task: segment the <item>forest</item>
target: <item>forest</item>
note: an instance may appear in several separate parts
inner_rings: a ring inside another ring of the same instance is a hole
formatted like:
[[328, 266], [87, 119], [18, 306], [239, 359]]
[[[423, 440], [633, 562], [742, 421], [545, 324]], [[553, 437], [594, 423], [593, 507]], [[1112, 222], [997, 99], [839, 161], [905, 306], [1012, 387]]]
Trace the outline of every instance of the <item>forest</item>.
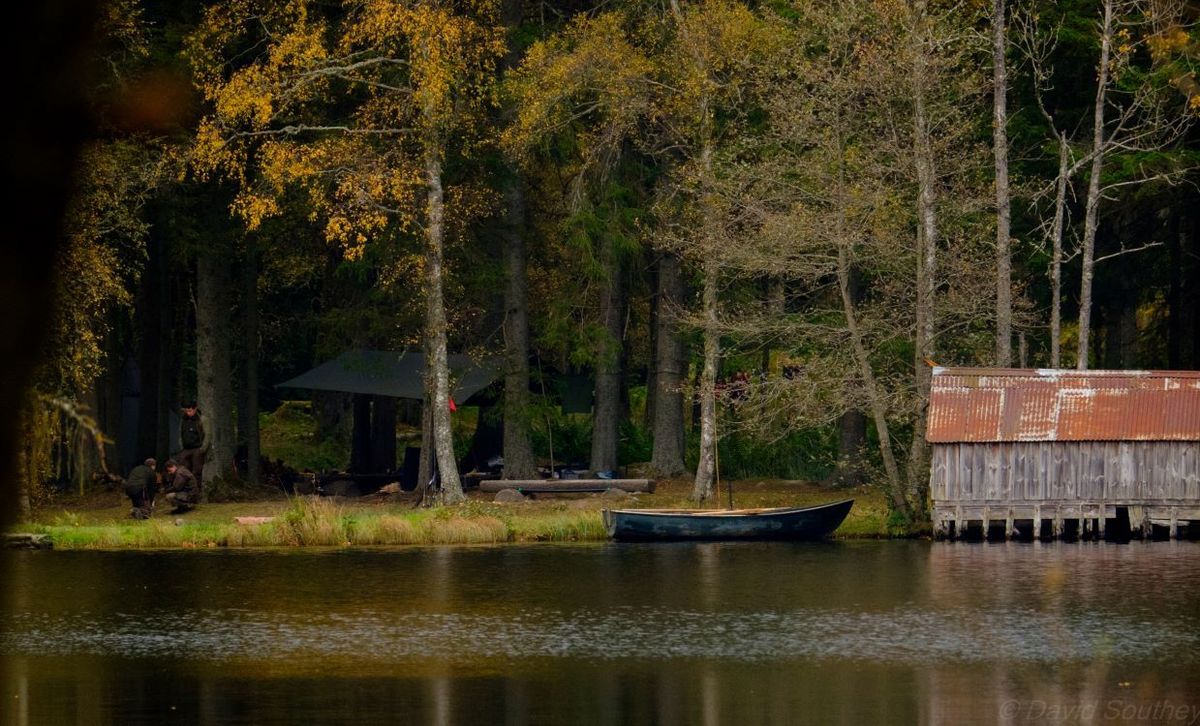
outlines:
[[[1171, 0], [239, 0], [110, 0], [98, 17], [86, 99], [94, 130], [84, 142], [55, 265], [54, 300], [40, 365], [21, 405], [18, 462], [23, 513], [61, 492], [102, 487], [146, 456], [169, 457], [181, 402], [198, 400], [210, 444], [203, 478], [213, 490], [263, 478], [261, 423], [297, 394], [276, 385], [351, 349], [424, 353], [424, 406], [312, 393], [312, 445], [331, 451], [330, 467], [349, 465], [353, 421], [398, 419], [417, 428], [441, 475], [445, 502], [461, 500], [467, 405], [452, 411], [450, 355], [495, 363], [494, 405], [472, 414], [499, 433], [506, 478], [531, 478], [549, 457], [605, 472], [636, 464], [652, 476], [694, 479], [693, 500], [711, 500], [715, 477], [764, 477], [879, 486], [899, 521], [926, 518], [929, 470], [924, 434], [932, 365], [1195, 370], [1200, 364], [1200, 261], [1196, 4]], [[583, 410], [566, 405], [572, 389], [585, 389]]]

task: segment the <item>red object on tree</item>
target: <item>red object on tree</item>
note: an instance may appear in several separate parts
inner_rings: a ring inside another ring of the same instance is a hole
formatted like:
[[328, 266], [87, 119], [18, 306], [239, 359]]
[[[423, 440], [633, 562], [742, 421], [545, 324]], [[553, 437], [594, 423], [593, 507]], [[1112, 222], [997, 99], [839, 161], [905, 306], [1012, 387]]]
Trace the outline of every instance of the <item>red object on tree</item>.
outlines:
[[449, 409], [452, 413], [457, 411], [457, 408], [455, 403], [453, 399], [449, 399]]

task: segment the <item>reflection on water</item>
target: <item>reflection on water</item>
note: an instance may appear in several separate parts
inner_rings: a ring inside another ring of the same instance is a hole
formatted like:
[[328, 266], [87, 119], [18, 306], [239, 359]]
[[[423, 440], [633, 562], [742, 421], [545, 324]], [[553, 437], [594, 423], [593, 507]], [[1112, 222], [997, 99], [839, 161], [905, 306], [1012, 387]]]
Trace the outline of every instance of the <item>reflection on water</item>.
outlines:
[[1068, 544], [869, 543], [601, 545], [304, 552], [107, 553], [12, 553], [6, 630], [0, 637], [3, 723], [120, 723], [182, 720], [206, 723], [328, 722], [699, 723], [1019, 722], [1068, 715], [1063, 721], [1138, 721], [1138, 705], [1200, 708], [1200, 546], [1194, 543]]
[[831, 658], [914, 664], [959, 661], [1055, 662], [1099, 657], [1127, 659], [1169, 658], [1178, 650], [1188, 662], [1200, 656], [1200, 630], [1182, 618], [1146, 620], [1093, 613], [1051, 614], [1031, 610], [934, 612], [905, 608], [871, 614], [840, 609], [814, 611], [735, 613], [716, 619], [708, 612], [619, 607], [606, 612], [584, 609], [569, 613], [529, 610], [507, 615], [412, 614], [365, 611], [354, 614], [296, 614], [223, 610], [194, 612], [184, 629], [176, 623], [147, 623], [143, 614], [115, 613], [98, 623], [91, 616], [19, 616], [12, 621], [14, 633], [2, 641], [7, 652], [31, 655], [88, 655], [211, 660], [354, 657], [366, 654], [372, 661], [402, 661], [424, 658], [470, 665], [475, 658], [535, 658], [646, 659], [709, 658], [752, 661]]

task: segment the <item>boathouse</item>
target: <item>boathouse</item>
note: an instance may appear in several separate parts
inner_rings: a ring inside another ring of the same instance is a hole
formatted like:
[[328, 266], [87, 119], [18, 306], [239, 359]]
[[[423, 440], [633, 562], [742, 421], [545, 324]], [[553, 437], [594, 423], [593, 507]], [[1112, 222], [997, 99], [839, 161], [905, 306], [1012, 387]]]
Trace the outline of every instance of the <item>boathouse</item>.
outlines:
[[937, 367], [933, 371], [927, 434], [931, 449], [931, 493], [934, 525], [938, 535], [956, 537], [977, 526], [986, 534], [1001, 523], [1008, 538], [1029, 531], [1033, 537], [1070, 535], [1104, 537], [1107, 526], [1127, 521], [1133, 532], [1149, 536], [1153, 526], [1164, 527], [1172, 538], [1188, 523], [1200, 524], [1200, 371], [1047, 370]]

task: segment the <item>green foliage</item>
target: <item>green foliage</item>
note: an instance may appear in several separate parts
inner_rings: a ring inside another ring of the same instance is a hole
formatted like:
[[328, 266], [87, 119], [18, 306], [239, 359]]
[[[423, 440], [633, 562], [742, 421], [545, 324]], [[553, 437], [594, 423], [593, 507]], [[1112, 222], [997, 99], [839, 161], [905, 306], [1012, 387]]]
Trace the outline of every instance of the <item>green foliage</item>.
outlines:
[[[65, 407], [25, 405], [21, 467], [33, 503], [46, 502], [43, 484], [96, 447], [60, 415], [89, 392], [109, 390], [116, 367], [105, 351], [137, 352], [163, 331], [132, 316], [151, 232], [179, 306], [170, 325], [186, 325], [190, 257], [235, 251], [233, 211], [258, 230], [263, 388], [351, 347], [397, 348], [421, 343], [426, 181], [422, 165], [432, 153], [443, 166], [447, 203], [444, 293], [452, 348], [500, 349], [501, 253], [508, 231], [497, 203], [509, 183], [523, 190], [535, 356], [560, 370], [585, 370], [618, 352], [635, 380], [650, 357], [650, 249], [681, 253], [695, 294], [702, 263], [719, 259], [723, 373], [757, 369], [763, 345], [804, 373], [803, 389], [762, 404], [762, 416], [719, 426], [721, 475], [823, 479], [832, 468], [837, 432], [826, 424], [846, 409], [867, 410], [833, 264], [840, 246], [849, 254], [868, 369], [878, 380], [897, 460], [907, 457], [921, 403], [915, 380], [916, 181], [913, 177], [912, 48], [928, 49], [939, 214], [932, 356], [941, 364], [987, 365], [993, 345], [991, 112], [986, 60], [972, 43], [984, 25], [979, 4], [930, 4], [929, 38], [910, 44], [912, 3], [701, 0], [683, 3], [607, 2], [574, 16], [504, 27], [495, 1], [432, 3], [223, 0], [181, 10], [117, 0], [105, 5], [93, 102], [103, 130], [83, 151], [54, 284], [58, 299], [32, 401], [63, 400]], [[1115, 322], [1131, 309], [1138, 317], [1137, 366], [1195, 365], [1190, 325], [1196, 266], [1182, 212], [1194, 205], [1195, 134], [1176, 145], [1131, 144], [1106, 155], [1097, 254], [1103, 259], [1142, 239], [1160, 247], [1106, 262], [1096, 270], [1096, 319]], [[1035, 364], [1047, 361], [1048, 255], [1042, 248], [1046, 182], [1056, 173], [1056, 144], [1037, 105], [1030, 68], [1014, 46], [1010, 80], [1016, 321]], [[1142, 98], [1163, 101], [1167, 120], [1198, 111], [1196, 29], [1188, 22], [1120, 12], [1111, 112]], [[1056, 37], [1043, 87], [1054, 125], [1069, 131], [1075, 161], [1087, 155], [1099, 43], [1096, 2], [1035, 0], [1012, 10], [1042, 17], [1033, 33]], [[204, 98], [201, 127], [153, 140], [120, 128], [121, 98], [149, 74], [190, 73]], [[492, 524], [451, 534], [456, 518], [492, 517], [512, 524], [506, 513], [446, 510], [428, 519], [354, 516], [324, 531], [288, 537], [380, 543], [497, 536]], [[344, 468], [347, 443], [316, 439], [308, 404], [290, 402], [261, 418], [264, 453], [299, 469]], [[537, 455], [559, 463], [588, 461], [592, 422], [535, 397], [528, 412]], [[285, 530], [155, 526], [139, 542], [255, 541], [283, 536]], [[622, 260], [629, 307], [618, 342], [600, 325], [599, 292], [610, 281], [609, 249]], [[653, 447], [644, 422], [644, 388], [633, 387], [629, 420], [620, 423], [620, 463], [646, 461]], [[1070, 203], [1063, 338], [1071, 362], [1079, 259], [1071, 248], [1083, 214]], [[163, 342], [178, 347], [169, 379], [193, 389], [196, 337], [182, 329]], [[183, 156], [171, 144], [190, 147], [187, 163], [232, 181], [228, 189], [176, 177]], [[1095, 339], [1097, 357], [1125, 364], [1123, 332], [1103, 329]], [[456, 452], [464, 455], [476, 413], [466, 408], [453, 418]], [[700, 352], [692, 294], [681, 313], [694, 365]], [[1081, 200], [1086, 164], [1072, 179], [1068, 197]], [[838, 170], [846, 173], [846, 204], [834, 197]], [[764, 288], [780, 287], [780, 307], [764, 305]]]
[[330, 439], [318, 440], [315, 435], [316, 425], [312, 414], [311, 403], [304, 401], [285, 401], [273, 412], [260, 414], [261, 449], [264, 457], [278, 459], [294, 469], [316, 471], [344, 469], [348, 464], [349, 454], [347, 444]]
[[618, 447], [618, 461], [622, 466], [630, 464], [650, 461], [653, 451], [652, 434], [638, 423], [630, 419], [623, 419], [620, 425]]
[[[775, 478], [809, 481], [818, 481], [826, 478], [833, 469], [837, 451], [836, 430], [833, 426], [795, 430], [775, 441], [765, 441], [738, 432], [721, 436], [718, 449], [720, 475], [722, 479]], [[693, 429], [688, 438], [686, 460], [688, 467], [694, 469], [697, 461], [699, 445], [699, 430]]]
[[67, 243], [58, 256], [56, 305], [37, 382], [40, 391], [50, 395], [75, 397], [83, 394], [101, 372], [104, 359], [103, 345], [109, 330], [111, 311], [132, 304], [133, 290], [146, 258], [145, 243], [148, 225], [140, 214], [157, 176], [156, 156], [143, 144], [135, 141], [94, 142], [84, 153], [79, 178], [79, 191], [66, 217]]
[[535, 455], [540, 458], [553, 459], [556, 465], [575, 463], [585, 463], [589, 461], [591, 449], [591, 417], [586, 414], [563, 414], [557, 407], [547, 408], [545, 415], [532, 419], [531, 436]]
[[889, 534], [894, 535], [900, 535], [908, 533], [913, 529], [914, 525], [913, 521], [902, 512], [895, 510], [890, 510], [887, 517], [886, 524], [886, 528]]

